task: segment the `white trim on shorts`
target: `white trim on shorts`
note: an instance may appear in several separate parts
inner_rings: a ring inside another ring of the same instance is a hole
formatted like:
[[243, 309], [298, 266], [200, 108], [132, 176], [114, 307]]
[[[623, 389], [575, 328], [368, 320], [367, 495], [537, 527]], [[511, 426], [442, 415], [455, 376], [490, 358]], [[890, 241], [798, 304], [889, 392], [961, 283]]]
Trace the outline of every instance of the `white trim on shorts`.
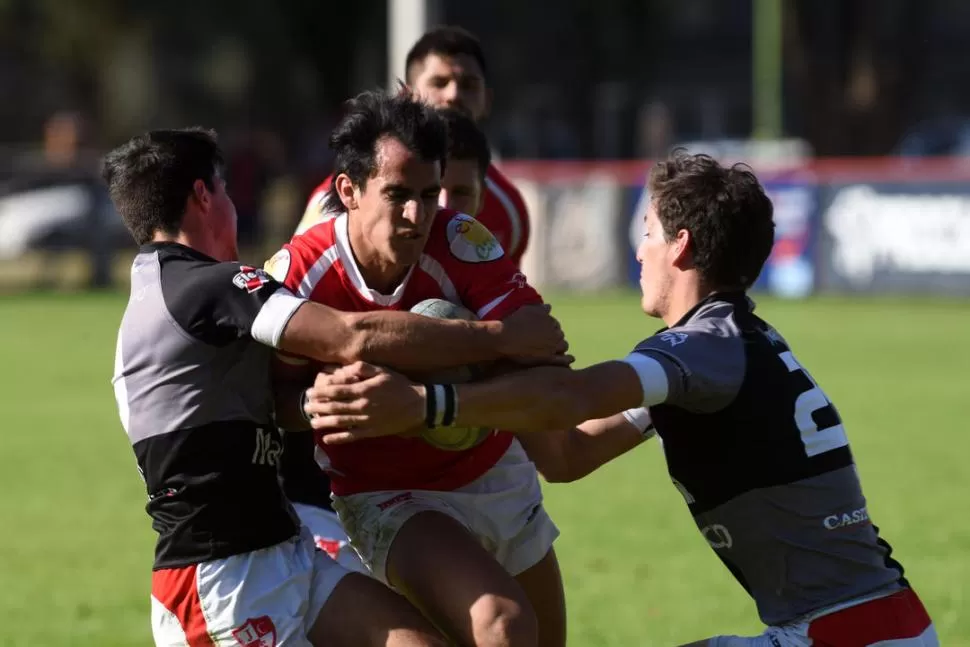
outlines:
[[277, 647], [311, 647], [307, 634], [338, 583], [349, 572], [322, 552], [316, 550], [309, 532], [305, 530], [298, 536], [268, 548], [180, 568], [162, 569], [153, 573], [152, 600], [152, 631], [156, 647], [203, 647], [229, 645], [260, 645], [264, 640]]

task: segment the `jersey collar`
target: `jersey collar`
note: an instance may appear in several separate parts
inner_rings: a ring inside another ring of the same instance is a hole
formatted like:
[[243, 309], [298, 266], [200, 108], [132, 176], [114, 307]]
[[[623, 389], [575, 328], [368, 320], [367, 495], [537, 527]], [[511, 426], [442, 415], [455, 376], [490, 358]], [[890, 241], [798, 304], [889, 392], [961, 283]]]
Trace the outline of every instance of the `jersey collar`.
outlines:
[[729, 303], [748, 312], [753, 312], [755, 308], [755, 302], [743, 291], [732, 291], [716, 292], [704, 298], [693, 307], [679, 320], [673, 326], [661, 328], [657, 333], [664, 332], [670, 328], [674, 328], [682, 326], [686, 324], [697, 315], [700, 310], [706, 306], [716, 302]]

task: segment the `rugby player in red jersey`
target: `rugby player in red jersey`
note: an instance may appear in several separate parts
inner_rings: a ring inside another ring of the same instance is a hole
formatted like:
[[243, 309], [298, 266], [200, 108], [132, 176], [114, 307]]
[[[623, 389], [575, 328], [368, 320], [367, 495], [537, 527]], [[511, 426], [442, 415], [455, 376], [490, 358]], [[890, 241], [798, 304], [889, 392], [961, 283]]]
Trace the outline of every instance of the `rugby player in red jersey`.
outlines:
[[[478, 445], [462, 451], [441, 450], [418, 437], [391, 437], [335, 449], [319, 444], [316, 457], [331, 478], [334, 507], [357, 552], [374, 575], [409, 597], [437, 626], [464, 645], [565, 645], [564, 595], [553, 543], [559, 532], [545, 512], [536, 469], [512, 434], [496, 431], [485, 435]], [[326, 208], [336, 215], [296, 236], [269, 264], [275, 276], [295, 293], [344, 311], [407, 309], [431, 297], [463, 305], [482, 319], [503, 319], [523, 307], [539, 307], [542, 301], [485, 227], [466, 214], [439, 208], [442, 166], [446, 166], [447, 130], [442, 115], [411, 97], [364, 93], [348, 103], [349, 110], [330, 138], [336, 157], [336, 172]], [[291, 398], [294, 411], [283, 425], [309, 427], [296, 398]], [[311, 376], [316, 367], [291, 357], [287, 367]]]

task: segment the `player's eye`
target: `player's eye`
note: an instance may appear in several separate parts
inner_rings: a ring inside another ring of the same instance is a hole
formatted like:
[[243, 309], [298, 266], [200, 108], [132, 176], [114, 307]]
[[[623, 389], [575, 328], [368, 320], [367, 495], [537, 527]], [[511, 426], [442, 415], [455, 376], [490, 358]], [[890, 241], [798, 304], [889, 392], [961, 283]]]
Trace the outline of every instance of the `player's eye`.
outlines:
[[446, 77], [441, 76], [437, 76], [432, 78], [430, 83], [433, 87], [438, 88], [444, 88], [449, 84], [450, 80]]

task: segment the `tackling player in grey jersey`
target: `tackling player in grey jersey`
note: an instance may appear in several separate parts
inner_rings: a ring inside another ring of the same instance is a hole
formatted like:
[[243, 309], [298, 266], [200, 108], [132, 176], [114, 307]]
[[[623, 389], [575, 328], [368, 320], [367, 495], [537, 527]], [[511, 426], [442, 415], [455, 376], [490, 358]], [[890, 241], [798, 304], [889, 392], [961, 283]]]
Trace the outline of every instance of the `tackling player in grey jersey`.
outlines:
[[212, 132], [192, 129], [152, 132], [134, 138], [105, 157], [104, 174], [113, 201], [140, 248], [132, 268], [132, 291], [119, 331], [113, 380], [119, 411], [149, 493], [148, 511], [159, 534], [152, 577], [152, 624], [156, 645], [269, 644], [285, 647], [316, 645], [442, 645], [444, 639], [403, 599], [369, 578], [348, 572], [318, 551], [300, 527], [276, 480], [282, 447], [274, 423], [269, 366], [273, 347], [326, 362], [349, 362], [374, 353], [419, 369], [463, 364], [460, 355], [519, 355], [524, 348], [547, 346], [540, 354], [553, 355], [566, 349], [558, 325], [540, 309], [522, 314], [517, 323], [440, 321], [397, 312], [343, 313], [296, 297], [265, 272], [237, 262], [235, 209], [221, 177], [222, 156]]
[[[745, 291], [753, 284], [771, 250], [774, 230], [772, 206], [753, 173], [741, 166], [725, 168], [709, 157], [678, 153], [652, 170], [645, 236], [640, 246], [642, 309], [670, 326], [638, 344], [627, 358], [578, 370], [534, 369], [456, 388], [454, 400], [444, 404], [458, 409], [454, 424], [492, 426], [521, 431], [519, 438], [548, 480], [568, 481], [580, 478], [656, 433], [661, 435], [671, 477], [685, 499], [701, 533], [756, 603], [767, 632], [759, 637], [717, 636], [693, 645], [717, 647], [859, 646], [891, 643], [895, 647], [927, 647], [938, 644], [932, 622], [870, 518], [839, 413], [778, 332], [757, 316]], [[319, 429], [331, 431], [325, 442], [342, 442], [409, 429], [440, 403], [426, 394], [434, 390], [370, 366], [351, 371], [339, 371], [313, 391], [308, 407]], [[369, 407], [353, 407], [365, 395]]]

